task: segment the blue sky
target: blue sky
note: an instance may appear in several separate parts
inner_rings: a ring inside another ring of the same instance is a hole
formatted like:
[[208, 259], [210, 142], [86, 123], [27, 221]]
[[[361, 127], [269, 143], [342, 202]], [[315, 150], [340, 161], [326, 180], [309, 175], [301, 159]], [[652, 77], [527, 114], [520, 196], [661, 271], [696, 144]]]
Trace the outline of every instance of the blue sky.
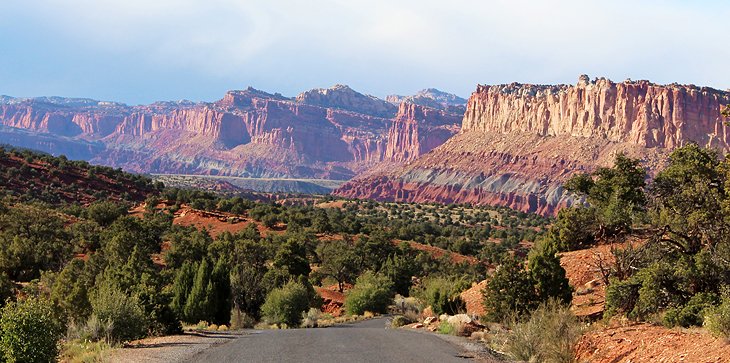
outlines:
[[20, 97], [50, 95], [114, 100], [132, 104], [183, 99], [215, 101], [227, 90], [253, 87], [292, 96], [303, 90], [343, 83], [359, 91], [383, 97], [388, 94], [411, 94], [422, 88], [434, 87], [467, 97], [478, 83], [575, 83], [578, 75], [605, 76], [615, 80], [648, 79], [658, 83], [690, 83], [724, 89], [730, 88], [730, 24], [730, 1], [579, 0], [533, 1], [513, 0], [384, 1], [334, 0], [116, 0], [1, 0], [0, 5], [0, 93]]

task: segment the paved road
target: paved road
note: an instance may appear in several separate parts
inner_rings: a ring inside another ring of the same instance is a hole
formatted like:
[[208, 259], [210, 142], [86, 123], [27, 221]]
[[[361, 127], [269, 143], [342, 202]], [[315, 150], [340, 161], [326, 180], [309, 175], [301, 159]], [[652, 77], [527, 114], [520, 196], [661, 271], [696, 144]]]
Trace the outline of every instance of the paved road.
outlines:
[[386, 319], [380, 318], [358, 323], [337, 326], [328, 328], [254, 331], [250, 334], [216, 347], [204, 351], [195, 356], [190, 362], [307, 362], [326, 363], [343, 362], [348, 363], [371, 362], [383, 363], [392, 362], [434, 362], [443, 363], [458, 362], [462, 363], [470, 361], [461, 357], [463, 349], [434, 335], [398, 329], [384, 329]]

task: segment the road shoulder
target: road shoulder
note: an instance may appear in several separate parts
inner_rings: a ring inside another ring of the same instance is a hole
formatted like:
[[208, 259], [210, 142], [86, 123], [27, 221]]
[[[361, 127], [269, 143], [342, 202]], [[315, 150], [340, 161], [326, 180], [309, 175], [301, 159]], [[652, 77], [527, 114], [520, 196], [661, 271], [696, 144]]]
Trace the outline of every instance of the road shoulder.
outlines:
[[114, 349], [111, 353], [106, 361], [111, 362], [129, 362], [133, 363], [142, 362], [147, 363], [180, 362], [185, 361], [203, 351], [229, 342], [248, 334], [244, 331], [217, 332], [207, 331], [193, 331], [178, 335], [147, 338], [132, 342], [121, 348]]

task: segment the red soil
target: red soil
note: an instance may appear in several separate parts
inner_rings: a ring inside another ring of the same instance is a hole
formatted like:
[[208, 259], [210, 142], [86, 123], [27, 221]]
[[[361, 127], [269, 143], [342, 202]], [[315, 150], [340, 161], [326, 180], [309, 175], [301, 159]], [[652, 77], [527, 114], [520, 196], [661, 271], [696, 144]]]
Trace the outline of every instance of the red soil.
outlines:
[[177, 225], [188, 226], [193, 226], [200, 229], [205, 228], [210, 234], [214, 238], [225, 232], [233, 233], [237, 233], [247, 228], [249, 224], [255, 223], [259, 232], [264, 236], [273, 231], [267, 228], [261, 224], [256, 222], [252, 219], [244, 216], [220, 212], [209, 212], [198, 210], [183, 206], [179, 211], [175, 213], [175, 217], [173, 223]]
[[[39, 190], [45, 188], [51, 188], [54, 195], [67, 202], [77, 202], [83, 205], [88, 205], [99, 199], [96, 193], [103, 192], [107, 195], [103, 198], [119, 201], [125, 193], [133, 200], [142, 201], [146, 196], [158, 193], [148, 186], [139, 186], [127, 179], [112, 179], [103, 172], [96, 173], [91, 177], [87, 169], [68, 165], [62, 168], [54, 166], [38, 159], [29, 162], [22, 158], [14, 156], [7, 155], [0, 158], [0, 169], [6, 169], [13, 168], [17, 169], [19, 174], [5, 180], [0, 180], [0, 185], [3, 189], [15, 191], [20, 194], [25, 194], [34, 189]], [[27, 171], [23, 171], [23, 167], [27, 167]]]
[[467, 256], [453, 252], [438, 247], [422, 244], [417, 242], [411, 241], [394, 240], [394, 244], [398, 245], [403, 242], [407, 242], [413, 249], [430, 253], [432, 257], [437, 259], [442, 257], [448, 254], [454, 263], [461, 263], [465, 262], [473, 265], [479, 263], [479, 261], [476, 257]]
[[337, 201], [325, 202], [317, 204], [316, 203], [316, 207], [321, 208], [331, 208], [342, 209], [347, 202], [343, 200], [339, 200]]

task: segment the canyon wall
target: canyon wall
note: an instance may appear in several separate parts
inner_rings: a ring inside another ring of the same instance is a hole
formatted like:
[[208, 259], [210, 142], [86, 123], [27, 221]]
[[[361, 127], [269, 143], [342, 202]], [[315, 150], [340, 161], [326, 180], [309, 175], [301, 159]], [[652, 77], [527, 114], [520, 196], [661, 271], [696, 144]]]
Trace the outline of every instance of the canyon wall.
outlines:
[[582, 75], [577, 84], [556, 86], [512, 84], [489, 86], [480, 85], [468, 101], [460, 133], [432, 151], [407, 164], [365, 173], [343, 185], [335, 194], [348, 197], [421, 202], [433, 201], [507, 205], [521, 210], [550, 214], [577, 201], [562, 189], [562, 183], [575, 173], [592, 171], [601, 166], [610, 166], [617, 152], [622, 152], [642, 160], [651, 173], [662, 165], [670, 151], [689, 142], [715, 148], [724, 153], [730, 151], [728, 127], [720, 113], [721, 109], [730, 103], [730, 93], [704, 87], [677, 85], [656, 85], [646, 81], [615, 83], [605, 79], [590, 80]]

